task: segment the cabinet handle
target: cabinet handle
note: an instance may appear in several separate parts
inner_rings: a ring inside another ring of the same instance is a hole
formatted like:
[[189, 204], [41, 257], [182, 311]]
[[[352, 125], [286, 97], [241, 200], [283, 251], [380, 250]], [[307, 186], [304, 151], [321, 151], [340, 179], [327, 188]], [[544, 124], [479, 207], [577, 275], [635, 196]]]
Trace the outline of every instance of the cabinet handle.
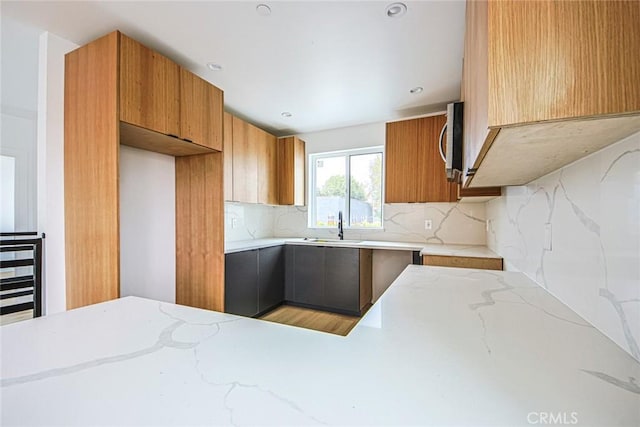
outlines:
[[183, 140], [188, 142], [192, 143], [194, 142], [190, 139], [186, 138], [182, 138]]
[[177, 139], [181, 139], [176, 135], [170, 134], [166, 134], [169, 136]]

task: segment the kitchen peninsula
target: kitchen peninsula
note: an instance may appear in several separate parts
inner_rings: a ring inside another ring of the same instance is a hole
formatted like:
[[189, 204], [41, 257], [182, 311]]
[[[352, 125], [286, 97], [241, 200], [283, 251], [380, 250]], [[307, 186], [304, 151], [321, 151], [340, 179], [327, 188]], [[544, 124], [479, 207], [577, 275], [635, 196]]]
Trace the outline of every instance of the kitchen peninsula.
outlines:
[[3, 327], [2, 425], [62, 424], [67, 425], [123, 424], [183, 425], [200, 424], [349, 425], [411, 424], [526, 425], [544, 414], [577, 419], [580, 425], [639, 425], [640, 389], [635, 379], [640, 377], [640, 364], [579, 316], [521, 273], [418, 266], [408, 266], [347, 337], [343, 337], [236, 316], [132, 297], [120, 299]]

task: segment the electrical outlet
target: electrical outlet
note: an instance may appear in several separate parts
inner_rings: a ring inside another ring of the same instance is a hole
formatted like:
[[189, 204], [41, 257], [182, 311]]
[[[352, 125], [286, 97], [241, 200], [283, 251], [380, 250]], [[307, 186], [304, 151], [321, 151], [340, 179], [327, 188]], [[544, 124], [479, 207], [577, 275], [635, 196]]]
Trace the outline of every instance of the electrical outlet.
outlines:
[[550, 223], [545, 223], [544, 228], [544, 250], [551, 251], [552, 251], [552, 224]]
[[237, 218], [231, 218], [231, 228], [233, 229], [237, 228]]
[[431, 219], [427, 219], [426, 221], [425, 219], [425, 230], [431, 230], [432, 228], [432, 221]]

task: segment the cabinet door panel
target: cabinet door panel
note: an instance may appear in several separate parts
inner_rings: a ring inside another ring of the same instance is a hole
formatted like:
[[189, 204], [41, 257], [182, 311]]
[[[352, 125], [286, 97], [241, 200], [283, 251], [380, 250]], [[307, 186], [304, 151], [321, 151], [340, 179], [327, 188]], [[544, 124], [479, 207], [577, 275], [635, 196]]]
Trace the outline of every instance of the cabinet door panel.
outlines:
[[418, 166], [416, 172], [417, 198], [416, 202], [455, 202], [457, 199], [457, 184], [449, 183], [446, 178], [445, 169], [445, 165], [439, 153], [439, 138], [442, 128], [446, 122], [446, 115], [439, 115], [422, 118], [417, 121], [418, 132], [417, 151]]
[[277, 189], [277, 141], [276, 137], [252, 125], [250, 135], [256, 140], [258, 175], [258, 203], [274, 205], [278, 203], [277, 198], [278, 194]]
[[281, 245], [276, 247], [264, 248], [259, 250], [259, 270], [258, 293], [258, 311], [263, 312], [281, 303], [284, 299], [284, 249]]
[[386, 140], [385, 199], [386, 203], [416, 202], [417, 198], [416, 179], [418, 179], [417, 174], [417, 150], [418, 128], [414, 120], [408, 120], [399, 122], [387, 123], [386, 128]]
[[295, 257], [295, 246], [285, 245], [284, 253], [285, 261], [285, 293], [284, 297], [285, 301], [295, 301], [295, 294], [294, 290], [295, 284], [295, 264], [296, 266]]
[[325, 247], [301, 246], [295, 246], [295, 253], [294, 276], [294, 293], [293, 302], [316, 305], [321, 305], [323, 300], [324, 277], [325, 261]]
[[328, 247], [325, 252], [325, 272], [324, 303], [323, 305], [330, 308], [353, 311], [355, 312], [359, 311], [360, 287], [359, 273], [360, 269], [360, 264], [359, 249], [349, 248], [342, 248]]
[[250, 125], [246, 122], [236, 117], [232, 117], [233, 135], [233, 201], [249, 203], [257, 203], [257, 185], [258, 173], [255, 139], [251, 138], [249, 133]]
[[233, 120], [231, 115], [225, 112], [224, 115], [223, 144], [224, 170], [224, 197], [225, 201], [233, 201]]
[[221, 151], [223, 140], [222, 126], [223, 120], [223, 92], [219, 89], [187, 70], [180, 68], [180, 137], [198, 144]]
[[278, 194], [277, 198], [280, 205], [289, 205], [304, 206], [305, 202], [305, 167], [306, 159], [305, 142], [296, 137], [280, 138], [277, 142], [277, 178]]
[[234, 253], [225, 255], [225, 312], [245, 316], [255, 316], [258, 312], [258, 250], [253, 250]]
[[124, 35], [120, 34], [120, 120], [138, 126], [168, 135], [178, 136], [180, 132], [180, 70], [178, 65], [172, 61]]

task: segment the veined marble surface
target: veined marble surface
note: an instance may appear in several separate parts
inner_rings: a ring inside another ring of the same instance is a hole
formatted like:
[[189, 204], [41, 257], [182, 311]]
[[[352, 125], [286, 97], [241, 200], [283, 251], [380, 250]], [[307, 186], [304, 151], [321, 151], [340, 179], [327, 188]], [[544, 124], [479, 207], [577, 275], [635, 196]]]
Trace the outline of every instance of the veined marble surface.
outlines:
[[640, 425], [640, 364], [558, 300], [520, 273], [416, 266], [409, 266], [347, 337], [343, 337], [252, 319], [130, 297], [2, 327], [1, 401], [3, 425], [345, 425], [528, 425], [545, 414], [592, 426]]
[[[413, 203], [411, 204], [384, 204], [383, 223], [384, 229], [345, 229], [343, 238], [354, 240], [412, 242], [417, 242], [429, 244], [443, 244], [486, 245], [485, 203]], [[307, 225], [308, 221], [308, 207], [279, 207], [276, 211], [274, 219], [274, 236], [281, 237], [305, 237], [336, 238], [337, 230], [333, 228], [309, 229]], [[425, 230], [425, 222], [428, 219], [432, 221], [432, 230]]]
[[346, 242], [342, 241], [328, 242], [315, 242], [306, 240], [302, 238], [264, 238], [260, 239], [228, 242], [225, 242], [225, 254], [248, 250], [288, 244], [319, 246], [331, 246], [360, 248], [382, 250], [396, 250], [419, 251], [421, 255], [462, 256], [467, 257], [501, 258], [485, 246], [476, 245], [427, 244], [416, 242], [362, 241]]
[[[419, 242], [425, 244], [444, 244], [486, 245], [485, 218], [485, 203], [433, 203], [419, 204], [384, 204], [384, 229], [345, 229], [345, 238], [355, 240], [411, 242]], [[225, 241], [228, 242], [275, 237], [306, 237], [337, 238], [337, 230], [333, 228], [311, 229], [307, 227], [307, 207], [271, 206], [225, 202]], [[427, 219], [432, 220], [432, 230], [425, 230], [424, 226]]]
[[[546, 288], [640, 361], [640, 132], [585, 158], [525, 186], [506, 188], [502, 197], [487, 204], [487, 215], [489, 222], [488, 247], [504, 257], [506, 268], [523, 272]], [[545, 244], [545, 234], [551, 229], [550, 247]]]

